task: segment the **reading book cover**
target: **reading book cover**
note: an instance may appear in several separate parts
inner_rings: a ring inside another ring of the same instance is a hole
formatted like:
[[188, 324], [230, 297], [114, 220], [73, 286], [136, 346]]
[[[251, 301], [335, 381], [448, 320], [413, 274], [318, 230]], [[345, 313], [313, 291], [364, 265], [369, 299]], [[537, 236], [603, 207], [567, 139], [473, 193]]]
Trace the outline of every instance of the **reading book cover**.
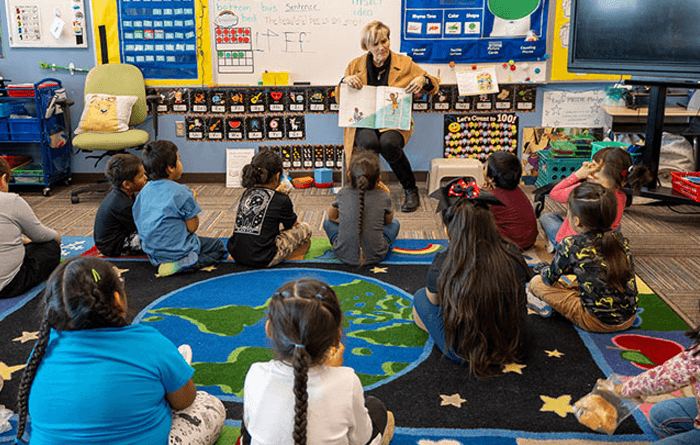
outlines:
[[355, 127], [381, 129], [393, 129], [410, 130], [411, 121], [412, 95], [406, 93], [403, 88], [383, 86], [378, 87], [370, 86], [364, 86], [358, 90], [342, 84], [340, 94], [339, 127]]

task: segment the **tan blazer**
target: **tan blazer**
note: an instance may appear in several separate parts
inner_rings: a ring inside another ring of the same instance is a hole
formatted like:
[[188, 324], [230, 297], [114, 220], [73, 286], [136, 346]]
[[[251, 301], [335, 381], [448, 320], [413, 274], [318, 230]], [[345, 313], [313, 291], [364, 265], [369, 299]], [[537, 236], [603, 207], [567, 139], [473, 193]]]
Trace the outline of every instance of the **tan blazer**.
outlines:
[[[414, 78], [421, 75], [429, 78], [433, 86], [432, 91], [425, 91], [426, 94], [433, 95], [439, 91], [439, 79], [430, 75], [422, 68], [417, 64], [412, 61], [411, 57], [397, 53], [391, 52], [391, 61], [388, 82], [388, 86], [406, 88]], [[367, 59], [368, 53], [351, 61], [346, 68], [344, 76], [347, 77], [354, 75], [358, 77], [363, 85], [367, 85]], [[344, 133], [343, 142], [345, 154], [346, 165], [348, 165], [353, 151], [356, 127], [344, 127]], [[413, 119], [410, 130], [395, 130], [402, 134], [405, 146], [407, 144], [414, 130]], [[335, 89], [336, 100], [340, 101], [340, 84]]]

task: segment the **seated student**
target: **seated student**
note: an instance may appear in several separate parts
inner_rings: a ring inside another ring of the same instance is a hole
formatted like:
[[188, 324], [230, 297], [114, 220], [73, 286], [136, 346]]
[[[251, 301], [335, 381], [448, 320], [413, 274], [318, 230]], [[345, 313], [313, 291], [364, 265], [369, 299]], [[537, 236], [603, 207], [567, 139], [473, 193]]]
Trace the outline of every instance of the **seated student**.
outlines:
[[[638, 301], [633, 259], [627, 241], [619, 231], [611, 229], [618, 215], [618, 204], [614, 191], [596, 183], [587, 181], [573, 189], [569, 195], [567, 221], [576, 234], [565, 238], [558, 244], [551, 264], [542, 263], [536, 267], [540, 272], [531, 279], [528, 291], [528, 306], [541, 315], [548, 316], [553, 308], [585, 331], [606, 333], [623, 331], [629, 328], [635, 320]], [[575, 274], [577, 279], [569, 283], [559, 279], [564, 274]]]
[[488, 377], [502, 371], [493, 369], [524, 359], [528, 352], [528, 345], [525, 322], [527, 314], [525, 285], [531, 274], [519, 248], [499, 235], [488, 204], [499, 205], [499, 201], [490, 193], [480, 190], [472, 178], [458, 178], [430, 195], [441, 200], [439, 206], [450, 243], [445, 251], [437, 254], [429, 270], [426, 288], [421, 289], [415, 294], [413, 311], [414, 321], [422, 329], [429, 333], [438, 348], [452, 361], [468, 364], [470, 373], [478, 377]]
[[485, 189], [493, 193], [503, 205], [491, 207], [499, 233], [504, 237], [510, 240], [524, 250], [534, 245], [538, 233], [536, 216], [532, 204], [519, 185], [522, 173], [522, 166], [517, 157], [505, 150], [495, 151], [490, 155], [485, 167], [486, 184]]
[[225, 420], [225, 408], [219, 399], [203, 391], [198, 392], [192, 380], [194, 370], [180, 354], [174, 344], [154, 328], [145, 324], [130, 324], [126, 321], [127, 299], [123, 283], [114, 264], [94, 258], [74, 258], [64, 262], [53, 272], [42, 295], [38, 340], [23, 371], [18, 397], [19, 419], [16, 438], [22, 440], [28, 417], [31, 417], [31, 445], [69, 444], [150, 445], [211, 445], [217, 441]]
[[46, 227], [41, 223], [25, 200], [15, 193], [9, 193], [9, 184], [11, 177], [11, 168], [5, 159], [0, 156], [0, 299], [12, 298], [21, 294], [47, 279], [50, 274], [60, 263], [61, 249], [61, 238], [55, 231]]
[[[245, 189], [239, 203], [234, 230], [227, 242], [228, 251], [237, 263], [254, 267], [269, 267], [281, 263], [297, 249], [309, 248], [312, 230], [307, 223], [297, 221], [297, 216], [294, 211], [292, 201], [286, 193], [281, 191], [282, 159], [278, 154], [268, 148], [258, 152], [252, 159], [250, 164], [246, 164], [242, 170], [242, 184]], [[285, 229], [280, 231], [280, 223]]]
[[377, 397], [365, 396], [361, 382], [352, 368], [343, 366], [342, 321], [343, 312], [336, 294], [331, 287], [317, 280], [301, 279], [282, 285], [269, 300], [265, 330], [270, 342], [275, 359], [267, 362], [259, 362], [251, 365], [245, 378], [244, 388], [243, 421], [241, 427], [241, 444], [309, 444], [388, 445], [394, 433], [394, 416]]
[[132, 213], [134, 195], [142, 189], [146, 183], [147, 179], [142, 162], [135, 154], [121, 153], [112, 156], [106, 164], [105, 175], [112, 185], [112, 189], [102, 202], [96, 214], [93, 233], [96, 247], [104, 256], [117, 257], [123, 254], [143, 254]]
[[380, 180], [380, 167], [378, 155], [372, 151], [356, 149], [350, 162], [348, 174], [351, 186], [342, 188], [338, 193], [335, 201], [329, 210], [323, 225], [336, 255], [342, 262], [353, 265], [375, 264], [383, 260], [398, 235], [400, 228], [399, 221], [394, 218], [389, 190]]
[[194, 191], [176, 182], [182, 175], [183, 168], [176, 145], [168, 141], [161, 140], [148, 143], [143, 151], [142, 159], [149, 181], [143, 188], [135, 200], [132, 211], [141, 241], [142, 249], [148, 256], [152, 264], [158, 267], [158, 275], [167, 276], [187, 269], [207, 267], [216, 264], [227, 257], [227, 252], [221, 240], [214, 238], [198, 237], [195, 233], [199, 225], [198, 215], [202, 208], [196, 202]]

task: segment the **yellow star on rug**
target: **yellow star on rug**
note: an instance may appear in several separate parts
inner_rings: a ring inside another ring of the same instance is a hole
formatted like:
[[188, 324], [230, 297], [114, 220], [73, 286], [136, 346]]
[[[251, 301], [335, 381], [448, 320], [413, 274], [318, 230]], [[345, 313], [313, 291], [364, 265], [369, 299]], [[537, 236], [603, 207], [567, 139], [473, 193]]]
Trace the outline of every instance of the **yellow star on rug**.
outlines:
[[0, 362], [0, 376], [2, 376], [3, 380], [11, 380], [11, 375], [15, 372], [22, 369], [27, 365], [25, 364], [18, 365], [14, 366], [7, 366], [4, 362]]
[[123, 269], [117, 268], [118, 276], [121, 277], [121, 276], [129, 271], [129, 269]]
[[559, 358], [563, 356], [564, 354], [556, 349], [554, 350], [547, 350], [543, 351], [549, 356], [547, 357], [554, 357]]
[[381, 273], [387, 273], [387, 267], [374, 267], [374, 268], [370, 270], [372, 272], [376, 274]]
[[553, 412], [563, 418], [567, 416], [568, 413], [573, 413], [573, 408], [570, 403], [571, 401], [571, 395], [564, 395], [557, 398], [553, 398], [543, 395], [539, 395], [544, 404], [540, 409], [540, 411], [545, 412]]
[[213, 265], [205, 267], [204, 267], [199, 270], [207, 272], [211, 272], [217, 269], [216, 268], [214, 265]]
[[529, 308], [527, 308], [527, 315], [537, 315], [537, 312]]
[[450, 405], [460, 408], [462, 403], [466, 402], [466, 399], [462, 399], [460, 395], [457, 393], [454, 394], [449, 396], [441, 394], [440, 396], [442, 400], [441, 402], [441, 406], [445, 406]]
[[526, 367], [528, 365], [523, 365], [515, 363], [509, 363], [511, 364], [506, 364], [503, 368], [502, 372], [505, 373], [513, 372], [522, 375], [522, 369]]
[[31, 332], [23, 331], [21, 336], [13, 339], [13, 341], [18, 341], [22, 343], [33, 340], [38, 340], [38, 337], [39, 331]]

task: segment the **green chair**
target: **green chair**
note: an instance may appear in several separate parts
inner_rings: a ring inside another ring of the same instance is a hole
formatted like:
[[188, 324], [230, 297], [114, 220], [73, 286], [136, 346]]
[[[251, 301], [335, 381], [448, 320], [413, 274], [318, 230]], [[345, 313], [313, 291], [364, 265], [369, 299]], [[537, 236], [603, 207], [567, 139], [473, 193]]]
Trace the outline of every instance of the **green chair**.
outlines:
[[[85, 132], [74, 135], [72, 142], [73, 146], [86, 153], [104, 152], [98, 155], [89, 155], [85, 157], [97, 159], [95, 163], [95, 168], [103, 158], [119, 153], [123, 153], [130, 148], [141, 149], [150, 139], [150, 134], [146, 131], [134, 127], [141, 124], [146, 120], [149, 110], [153, 113], [153, 125], [156, 139], [158, 134], [157, 115], [157, 96], [146, 96], [144, 80], [142, 73], [137, 67], [127, 64], [106, 64], [94, 67], [87, 74], [84, 91], [85, 95], [93, 93], [123, 96], [134, 96], [138, 98], [133, 106], [129, 123], [129, 130], [121, 132]], [[109, 183], [104, 179], [95, 184], [79, 188], [71, 192], [71, 203], [79, 203], [79, 195], [88, 192], [106, 192], [110, 187]]]

